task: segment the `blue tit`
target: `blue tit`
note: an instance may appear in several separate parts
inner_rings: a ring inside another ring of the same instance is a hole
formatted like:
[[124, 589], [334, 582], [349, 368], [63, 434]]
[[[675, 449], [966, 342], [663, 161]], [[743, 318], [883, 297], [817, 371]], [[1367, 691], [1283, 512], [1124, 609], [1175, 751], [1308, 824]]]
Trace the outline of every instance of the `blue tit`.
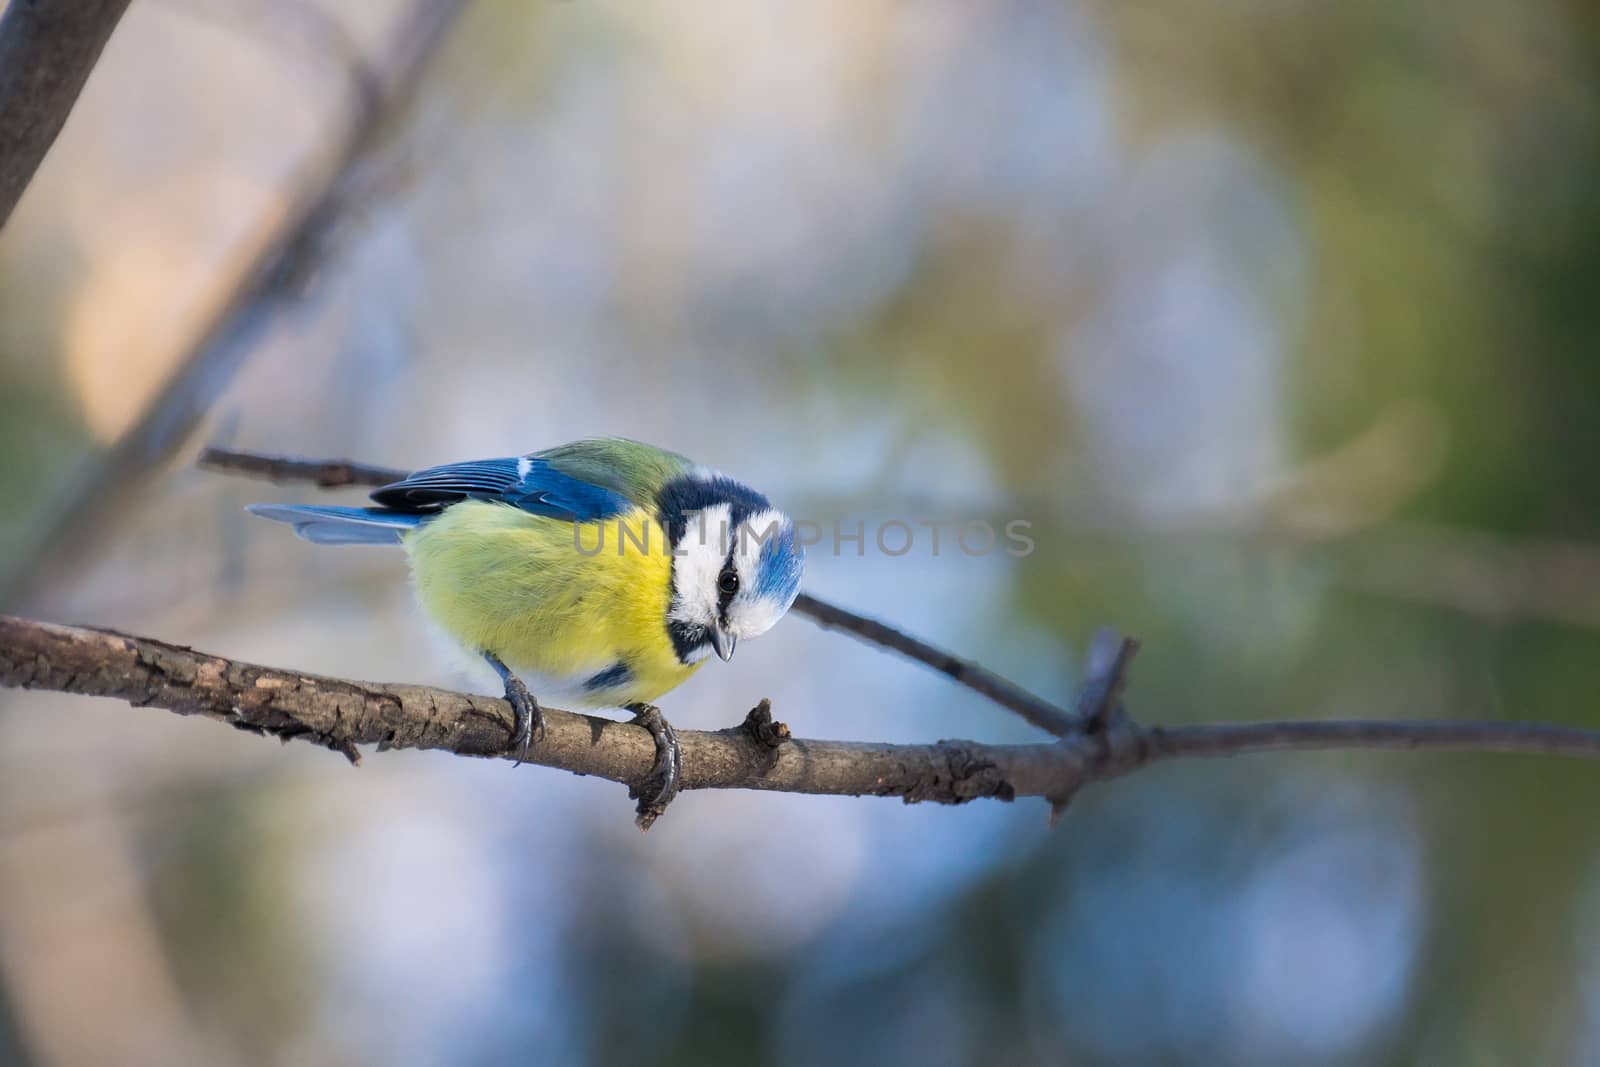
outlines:
[[669, 451], [625, 439], [589, 439], [521, 456], [431, 467], [371, 493], [373, 507], [261, 504], [249, 508], [255, 514], [292, 524], [298, 536], [318, 544], [399, 545], [409, 557], [417, 599], [429, 619], [457, 644], [495, 668], [517, 717], [512, 747], [520, 759], [545, 729], [535, 689], [546, 699], [625, 708], [656, 737], [659, 792], [651, 803], [659, 811], [676, 791], [681, 762], [675, 734], [651, 702], [688, 679], [714, 653], [727, 661], [739, 641], [766, 633], [786, 612], [798, 594], [804, 554], [792, 520], [750, 487]]

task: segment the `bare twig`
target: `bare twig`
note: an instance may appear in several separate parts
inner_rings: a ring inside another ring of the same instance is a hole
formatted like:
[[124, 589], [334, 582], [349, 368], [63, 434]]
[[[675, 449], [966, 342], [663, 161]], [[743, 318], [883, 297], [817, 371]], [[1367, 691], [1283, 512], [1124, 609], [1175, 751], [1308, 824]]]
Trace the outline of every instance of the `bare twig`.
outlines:
[[[60, 504], [53, 520], [46, 523], [34, 551], [19, 553], [20, 567], [6, 579], [0, 603], [25, 604], [59, 574], [105, 524], [104, 514], [135, 495], [149, 471], [181, 447], [242, 363], [269, 311], [277, 301], [299, 290], [330, 251], [329, 231], [345, 210], [349, 182], [381, 142], [389, 121], [408, 101], [421, 72], [467, 0], [417, 0], [396, 36], [396, 47], [381, 68], [375, 66], [383, 107], [361, 107], [327, 174], [299, 199], [274, 237], [259, 247], [238, 288], [220, 306], [159, 396], [106, 455], [95, 460]], [[36, 5], [13, 3], [7, 11]]]
[[322, 488], [365, 487], [378, 488], [404, 479], [410, 472], [401, 469], [375, 466], [342, 459], [311, 460], [209, 447], [202, 451], [196, 462], [199, 467], [220, 472], [244, 474], [278, 484], [310, 483]]
[[1102, 733], [1113, 724], [1120, 713], [1120, 700], [1128, 669], [1139, 648], [1137, 639], [1121, 637], [1110, 629], [1102, 629], [1096, 633], [1090, 647], [1086, 678], [1077, 703], [1080, 725], [1089, 733]]
[[130, 0], [33, 0], [8, 4], [0, 16], [0, 229], [4, 225], [62, 128], [103, 49], [128, 6]]
[[[806, 794], [898, 796], [909, 802], [961, 803], [984, 796], [1007, 800], [1020, 796], [1067, 797], [1087, 783], [1114, 778], [1161, 760], [1270, 751], [1348, 748], [1448, 749], [1600, 758], [1600, 731], [1531, 723], [1422, 721], [1298, 721], [1141, 728], [1125, 717], [1111, 724], [1108, 737], [1079, 734], [1054, 742], [1026, 745], [988, 745], [964, 740], [905, 746], [780, 738], [764, 706], [733, 728], [715, 732], [681, 731], [684, 789], [743, 788]], [[514, 727], [511, 709], [500, 699], [418, 686], [359, 682], [251, 665], [147, 638], [0, 615], [0, 685], [95, 695], [214, 719], [254, 733], [308, 740], [356, 759], [356, 746], [434, 749], [475, 756], [502, 756]], [[529, 762], [637, 786], [649, 775], [656, 752], [648, 731], [627, 723], [546, 708], [548, 735], [529, 754]]]
[[1363, 749], [1446, 750], [1557, 755], [1591, 759], [1600, 758], [1600, 731], [1542, 723], [1435, 720], [1317, 720], [1211, 724], [1170, 728], [1150, 727], [1136, 731], [1148, 749], [1147, 759], [1232, 755], [1295, 750]]
[[1016, 713], [1030, 723], [1058, 736], [1065, 736], [1078, 729], [1078, 723], [1069, 712], [1038, 697], [986, 668], [950, 653], [886, 624], [840, 607], [802, 592], [791, 609], [826, 629], [836, 629], [866, 643], [891, 650], [947, 676], [953, 681]]
[[[1103, 627], [1093, 635], [1086, 658], [1085, 677], [1076, 701], [1077, 721], [1083, 735], [1100, 746], [1097, 752], [1101, 762], [1127, 757], [1130, 753], [1139, 754], [1147, 749], [1147, 741], [1133, 725], [1120, 702], [1128, 668], [1139, 647], [1138, 640], [1123, 637], [1112, 629]], [[1086, 780], [1066, 780], [1059, 791], [1048, 795], [1051, 808], [1051, 826], [1058, 822]], [[1118, 743], [1122, 746], [1121, 752], [1113, 749]]]
[[[791, 610], [827, 629], [838, 629], [864, 642], [893, 651], [930, 668], [1021, 716], [1025, 720], [1059, 737], [1076, 731], [1079, 722], [1068, 712], [1032, 694], [995, 673], [879, 621], [855, 613], [811, 595], [802, 592]], [[198, 459], [199, 465], [210, 470], [251, 475], [280, 484], [310, 482], [324, 488], [355, 486], [379, 487], [406, 477], [409, 472], [340, 460], [311, 460], [208, 447]]]

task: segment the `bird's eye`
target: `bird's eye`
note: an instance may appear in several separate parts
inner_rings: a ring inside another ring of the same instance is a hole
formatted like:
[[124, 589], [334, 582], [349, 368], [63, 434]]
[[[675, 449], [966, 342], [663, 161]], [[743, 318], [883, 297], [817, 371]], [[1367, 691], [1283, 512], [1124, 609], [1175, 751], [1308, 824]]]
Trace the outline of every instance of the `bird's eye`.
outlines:
[[735, 570], [730, 567], [724, 569], [718, 577], [717, 584], [719, 591], [726, 596], [731, 596], [736, 593], [739, 587], [739, 576]]

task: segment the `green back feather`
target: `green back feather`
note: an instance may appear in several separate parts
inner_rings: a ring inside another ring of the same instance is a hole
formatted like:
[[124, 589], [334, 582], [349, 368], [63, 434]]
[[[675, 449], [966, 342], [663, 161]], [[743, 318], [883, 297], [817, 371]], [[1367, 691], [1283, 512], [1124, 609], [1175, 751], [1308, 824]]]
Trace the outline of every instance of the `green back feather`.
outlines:
[[621, 438], [592, 438], [558, 446], [535, 454], [560, 472], [589, 483], [619, 492], [637, 506], [654, 509], [656, 493], [663, 485], [694, 467], [693, 462], [679, 454], [637, 441]]

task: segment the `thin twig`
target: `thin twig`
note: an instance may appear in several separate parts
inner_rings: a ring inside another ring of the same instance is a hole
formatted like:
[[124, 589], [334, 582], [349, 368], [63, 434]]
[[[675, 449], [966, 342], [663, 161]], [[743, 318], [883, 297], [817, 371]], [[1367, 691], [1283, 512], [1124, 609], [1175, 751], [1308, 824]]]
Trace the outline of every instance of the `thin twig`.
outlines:
[[[874, 646], [888, 649], [926, 666], [1021, 716], [1028, 722], [1058, 736], [1066, 736], [1080, 727], [1074, 716], [991, 671], [886, 624], [848, 610], [803, 592], [791, 610], [827, 629], [836, 629]], [[280, 484], [309, 482], [325, 488], [386, 485], [406, 477], [406, 471], [341, 460], [303, 459], [208, 447], [197, 460], [200, 467], [221, 472], [247, 474]]]
[[15, 206], [62, 129], [100, 55], [129, 4], [129, 0], [73, 0], [69, 2], [11, 2], [0, 14], [0, 228], [4, 227]]
[[[58, 577], [107, 523], [105, 514], [136, 495], [149, 471], [175, 453], [185, 442], [248, 355], [259, 329], [276, 302], [299, 291], [332, 250], [329, 233], [348, 207], [347, 198], [355, 176], [382, 142], [390, 119], [408, 103], [422, 70], [467, 0], [417, 0], [395, 36], [396, 45], [385, 63], [376, 67], [383, 99], [382, 108], [360, 107], [327, 175], [296, 202], [282, 227], [258, 249], [241, 282], [202, 331], [161, 394], [106, 455], [91, 462], [46, 523], [34, 549], [16, 554], [21, 563], [0, 585], [0, 604], [26, 604]], [[34, 5], [13, 3], [7, 11]]]
[[848, 610], [806, 593], [800, 593], [791, 610], [825, 628], [838, 630], [866, 643], [891, 650], [943, 674], [955, 682], [1014, 712], [1030, 723], [1058, 736], [1066, 736], [1079, 729], [1079, 724], [1069, 712], [1036, 696], [990, 670], [939, 648], [894, 627]]
[[[1112, 725], [1110, 738], [1081, 734], [1059, 741], [1026, 745], [989, 745], [966, 741], [903, 745], [786, 739], [758, 728], [771, 717], [758, 710], [737, 726], [717, 732], [681, 731], [684, 789], [744, 788], [805, 794], [900, 796], [908, 802], [960, 803], [983, 797], [1068, 796], [1087, 783], [1119, 777], [1161, 760], [1275, 751], [1330, 749], [1434, 749], [1600, 758], [1600, 731], [1533, 723], [1450, 721], [1297, 721], [1141, 728], [1126, 718]], [[513, 728], [512, 710], [500, 699], [419, 686], [360, 682], [257, 666], [146, 638], [0, 615], [0, 685], [94, 695], [216, 719], [241, 729], [284, 739], [301, 738], [356, 758], [356, 746], [433, 749], [474, 756], [503, 756]], [[529, 753], [528, 762], [637, 786], [648, 776], [656, 753], [649, 733], [633, 724], [546, 708], [548, 736]]]
[[1087, 679], [1081, 691], [1077, 705], [1081, 727], [1091, 733], [1104, 732], [1120, 712], [1120, 699], [1129, 667], [1140, 646], [1136, 639], [1119, 637], [1113, 630], [1103, 629], [1097, 632], [1091, 644], [1088, 658]]
[[[1140, 646], [1136, 639], [1123, 637], [1112, 629], [1103, 627], [1094, 634], [1086, 656], [1085, 677], [1076, 702], [1077, 722], [1084, 736], [1099, 745], [1097, 753], [1102, 763], [1133, 755], [1143, 758], [1148, 749], [1141, 732], [1135, 728], [1120, 702], [1129, 666]], [[1080, 779], [1065, 781], [1060, 791], [1049, 794], [1052, 827], [1058, 822], [1085, 781]]]
[[322, 488], [365, 487], [378, 488], [404, 479], [410, 472], [399, 469], [375, 466], [342, 459], [310, 460], [209, 447], [201, 452], [196, 464], [201, 468], [221, 472], [243, 474], [278, 484], [310, 483]]
[[1600, 731], [1544, 723], [1432, 720], [1316, 720], [1213, 724], [1139, 730], [1152, 759], [1236, 755], [1268, 752], [1348, 749], [1452, 750], [1507, 754], [1520, 753], [1600, 758]]

